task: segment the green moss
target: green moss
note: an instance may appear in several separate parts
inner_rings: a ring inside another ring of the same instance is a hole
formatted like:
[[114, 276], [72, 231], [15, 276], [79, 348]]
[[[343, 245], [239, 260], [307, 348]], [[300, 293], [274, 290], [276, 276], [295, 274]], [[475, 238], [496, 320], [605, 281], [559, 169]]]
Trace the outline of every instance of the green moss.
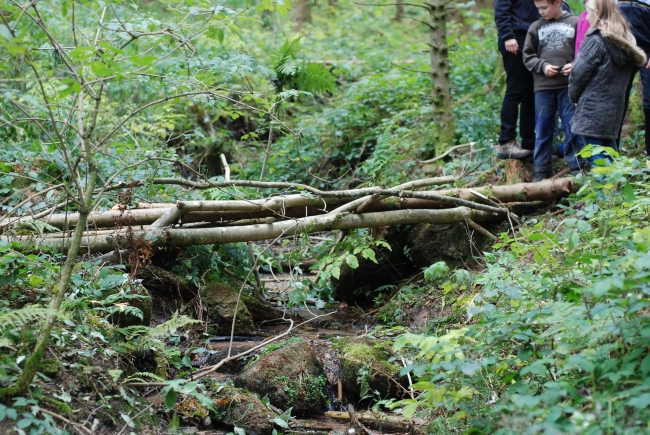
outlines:
[[58, 373], [59, 367], [59, 363], [56, 359], [52, 358], [46, 358], [41, 361], [40, 367], [39, 371], [45, 375], [51, 378], [56, 377]]
[[389, 343], [364, 339], [355, 339], [341, 343], [339, 350], [342, 370], [342, 380], [345, 390], [358, 397], [364, 395], [370, 391], [378, 391], [382, 397], [395, 394], [397, 389], [400, 368], [388, 361], [391, 356]]
[[218, 332], [230, 332], [236, 304], [237, 306], [237, 317], [236, 315], [235, 335], [244, 335], [251, 334], [254, 330], [254, 326], [252, 318], [244, 302], [242, 301], [237, 305], [238, 294], [228, 283], [213, 283], [206, 284], [200, 291], [200, 295], [204, 305], [208, 310], [210, 321], [216, 325]]

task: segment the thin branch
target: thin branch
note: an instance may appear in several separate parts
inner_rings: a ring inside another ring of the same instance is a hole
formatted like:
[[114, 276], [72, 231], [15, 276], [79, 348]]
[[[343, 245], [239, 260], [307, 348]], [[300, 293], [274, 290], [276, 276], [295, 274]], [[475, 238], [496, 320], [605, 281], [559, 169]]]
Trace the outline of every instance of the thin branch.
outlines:
[[454, 151], [458, 149], [475, 146], [476, 142], [471, 142], [467, 144], [465, 144], [457, 145], [449, 149], [444, 153], [439, 156], [432, 158], [433, 159], [423, 160], [419, 161], [419, 163], [424, 164], [432, 163], [441, 159], [445, 157]]
[[365, 6], [377, 6], [381, 7], [388, 6], [399, 6], [397, 5], [411, 6], [425, 9], [429, 10], [431, 8], [429, 7], [424, 5], [408, 3], [400, 3], [402, 4], [394, 3], [378, 4], [357, 2], [353, 0], [353, 3], [358, 5]]
[[390, 64], [396, 67], [401, 68], [408, 71], [418, 73], [430, 75], [434, 74], [433, 73], [429, 71], [424, 71], [411, 69], [397, 64], [393, 62]]

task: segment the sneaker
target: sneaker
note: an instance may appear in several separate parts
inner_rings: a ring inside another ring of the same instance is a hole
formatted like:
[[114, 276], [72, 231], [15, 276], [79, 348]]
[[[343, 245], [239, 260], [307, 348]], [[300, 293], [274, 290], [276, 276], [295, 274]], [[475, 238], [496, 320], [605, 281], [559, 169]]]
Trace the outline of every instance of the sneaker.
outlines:
[[543, 174], [535, 173], [534, 177], [533, 182], [539, 182], [552, 177], [552, 174]]
[[500, 159], [522, 159], [527, 157], [531, 155], [532, 151], [521, 148], [521, 145], [514, 140], [508, 142], [497, 146], [497, 157]]

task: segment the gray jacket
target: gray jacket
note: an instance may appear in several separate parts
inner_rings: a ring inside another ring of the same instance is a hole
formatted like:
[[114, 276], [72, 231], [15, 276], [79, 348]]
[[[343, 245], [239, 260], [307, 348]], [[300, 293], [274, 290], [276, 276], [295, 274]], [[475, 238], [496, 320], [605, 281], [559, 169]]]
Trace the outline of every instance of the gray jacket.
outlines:
[[587, 33], [569, 77], [569, 98], [572, 103], [577, 103], [577, 109], [571, 121], [572, 132], [578, 135], [603, 139], [617, 139], [624, 114], [625, 98], [628, 84], [634, 69], [645, 64], [646, 57], [643, 51], [627, 39], [600, 29], [590, 29]]

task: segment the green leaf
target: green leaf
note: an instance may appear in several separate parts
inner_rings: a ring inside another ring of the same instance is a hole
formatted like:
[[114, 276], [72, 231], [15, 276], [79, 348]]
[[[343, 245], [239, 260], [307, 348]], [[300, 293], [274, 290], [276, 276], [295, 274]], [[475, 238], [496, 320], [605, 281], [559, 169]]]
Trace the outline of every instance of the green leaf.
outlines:
[[650, 354], [648, 354], [642, 361], [640, 365], [640, 369], [644, 378], [647, 378], [649, 373], [650, 373]]
[[279, 426], [283, 428], [288, 429], [289, 427], [288, 423], [282, 418], [278, 416], [274, 418], [270, 421], [272, 422]]
[[359, 263], [356, 257], [357, 256], [351, 255], [353, 254], [348, 254], [346, 257], [346, 263], [353, 269], [355, 269], [359, 267]]
[[368, 259], [370, 259], [372, 262], [377, 263], [377, 262], [374, 250], [373, 250], [369, 248], [364, 248], [361, 253], [363, 258]]
[[623, 194], [624, 200], [628, 203], [633, 203], [636, 199], [635, 192], [633, 187], [628, 181], [624, 186], [623, 190]]
[[164, 401], [167, 410], [171, 410], [174, 406], [176, 402], [177, 398], [177, 393], [173, 388], [169, 388], [165, 396]]
[[627, 403], [630, 406], [638, 409], [641, 410], [648, 408], [649, 405], [650, 407], [650, 393], [646, 393], [637, 397], [633, 397], [628, 400]]
[[9, 29], [6, 25], [2, 24], [0, 24], [0, 35], [6, 39], [10, 41], [13, 39], [12, 35]]

